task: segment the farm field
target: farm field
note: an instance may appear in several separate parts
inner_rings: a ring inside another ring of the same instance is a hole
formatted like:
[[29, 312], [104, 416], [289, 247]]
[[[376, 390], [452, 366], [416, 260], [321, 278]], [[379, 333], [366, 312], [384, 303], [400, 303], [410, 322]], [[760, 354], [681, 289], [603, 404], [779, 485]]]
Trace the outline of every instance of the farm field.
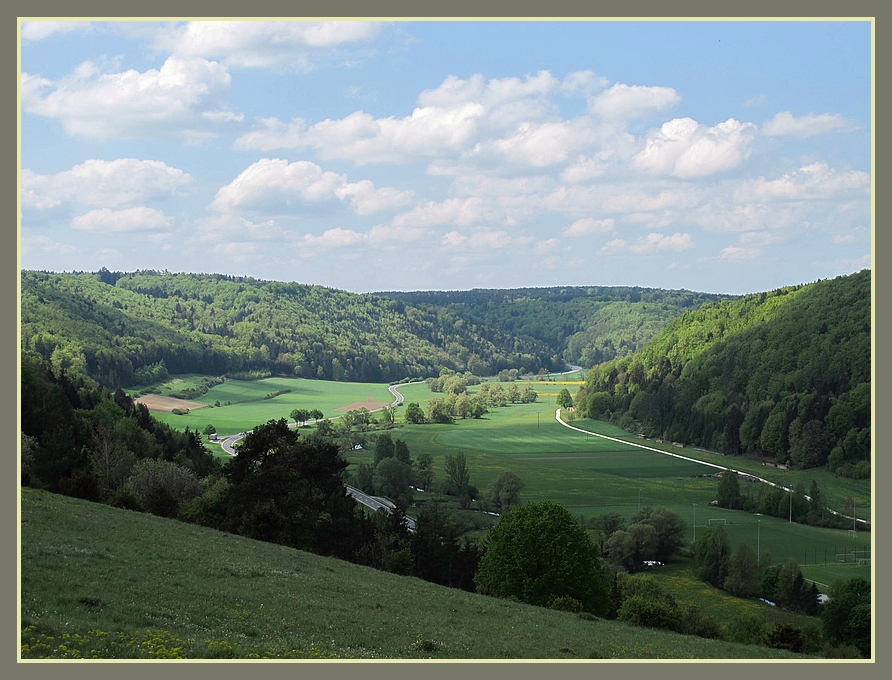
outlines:
[[[204, 395], [193, 400], [206, 406], [183, 415], [160, 412], [152, 413], [157, 419], [179, 429], [189, 428], [201, 430], [208, 424], [213, 424], [220, 435], [237, 433], [272, 419], [287, 418], [294, 408], [320, 409], [327, 417], [336, 417], [343, 412], [337, 409], [348, 406], [355, 408], [368, 404], [369, 410], [384, 403], [389, 404], [393, 399], [385, 384], [355, 383], [346, 383], [294, 378], [268, 378], [254, 381], [228, 380], [224, 383], [213, 387]], [[268, 399], [266, 395], [286, 390], [291, 390]], [[213, 405], [218, 401], [223, 405], [218, 407]]]
[[[716, 471], [706, 466], [569, 430], [556, 422], [554, 400], [560, 389], [556, 383], [532, 381], [540, 397], [537, 403], [494, 408], [482, 419], [459, 420], [450, 425], [402, 425], [391, 434], [407, 442], [413, 457], [423, 452], [433, 455], [436, 478], [442, 478], [446, 454], [465, 453], [472, 483], [483, 492], [502, 470], [513, 470], [524, 482], [523, 501], [551, 500], [563, 504], [571, 513], [585, 519], [613, 511], [628, 519], [643, 507], [665, 506], [681, 515], [692, 532], [704, 530], [712, 521], [724, 520], [733, 546], [742, 540], [778, 561], [793, 557], [804, 569], [840, 559], [837, 555], [870, 549], [870, 533], [860, 533], [853, 539], [848, 532], [792, 524], [782, 519], [711, 507], [709, 503], [715, 498], [716, 480], [705, 476]], [[242, 431], [273, 418], [286, 417], [294, 407], [319, 408], [328, 417], [338, 417], [340, 408], [358, 403], [389, 400], [390, 394], [384, 384], [342, 383], [300, 379], [273, 378], [255, 381], [228, 381], [195, 400], [207, 404], [233, 402], [231, 406], [203, 408], [182, 416], [156, 412], [156, 417], [176, 427], [202, 428], [211, 422], [222, 435]], [[593, 432], [719, 464], [725, 463], [781, 483], [782, 471], [746, 459], [725, 457], [687, 447], [682, 449], [641, 440], [615, 426], [600, 421], [576, 420], [573, 425]], [[807, 487], [815, 477], [826, 495], [842, 509], [842, 493], [856, 488], [858, 507], [869, 508], [869, 482], [840, 479], [825, 471], [788, 471], [786, 482], [802, 478]], [[426, 384], [399, 385], [406, 402], [418, 402], [423, 409], [434, 396]], [[808, 577], [818, 581], [871, 570], [835, 563]], [[348, 461], [372, 463], [372, 450], [350, 453]], [[292, 390], [269, 400], [262, 397], [280, 390]], [[744, 494], [750, 485], [742, 484]]]

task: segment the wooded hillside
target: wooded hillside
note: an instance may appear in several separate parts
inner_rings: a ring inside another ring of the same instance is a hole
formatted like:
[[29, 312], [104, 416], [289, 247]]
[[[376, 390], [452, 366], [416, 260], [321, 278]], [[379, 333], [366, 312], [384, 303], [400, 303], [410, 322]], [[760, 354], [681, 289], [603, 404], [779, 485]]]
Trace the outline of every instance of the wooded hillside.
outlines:
[[603, 364], [591, 370], [576, 402], [588, 416], [617, 422], [627, 429], [732, 454], [747, 453], [766, 456], [804, 468], [828, 464], [831, 469], [855, 477], [869, 477], [871, 392], [871, 271], [867, 271], [801, 286], [788, 287], [704, 306], [683, 314], [635, 355]]
[[602, 362], [632, 354], [683, 312], [729, 296], [688, 291], [619, 286], [615, 287], [593, 286], [585, 287], [529, 288], [524, 289], [415, 292], [389, 292], [380, 294], [427, 308], [445, 308], [471, 323], [486, 325], [519, 337], [529, 337], [546, 344], [566, 361], [587, 368]]
[[97, 273], [62, 273], [22, 272], [22, 346], [70, 372], [86, 374], [110, 388], [155, 382], [170, 373], [236, 374], [249, 372], [347, 381], [386, 382], [411, 377], [437, 376], [442, 368], [485, 374], [511, 368], [533, 371], [556, 368], [552, 352], [544, 343], [468, 322], [443, 308], [420, 308], [400, 301], [313, 286], [218, 275], [174, 274], [150, 271], [123, 274], [104, 270]]

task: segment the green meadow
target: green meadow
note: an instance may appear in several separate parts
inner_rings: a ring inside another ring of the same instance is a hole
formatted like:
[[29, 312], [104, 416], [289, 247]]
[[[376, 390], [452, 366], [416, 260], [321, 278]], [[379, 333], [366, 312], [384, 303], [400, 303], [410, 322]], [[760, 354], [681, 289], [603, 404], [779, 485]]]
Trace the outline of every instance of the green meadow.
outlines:
[[[405, 440], [414, 456], [427, 452], [434, 458], [435, 482], [444, 475], [445, 455], [464, 452], [473, 484], [483, 492], [504, 469], [513, 471], [526, 483], [521, 495], [523, 501], [551, 500], [562, 504], [575, 515], [586, 519], [612, 511], [628, 519], [642, 507], [667, 507], [683, 517], [692, 535], [722, 520], [733, 546], [742, 541], [777, 562], [793, 557], [802, 567], [806, 577], [821, 582], [871, 570], [851, 564], [853, 552], [861, 558], [871, 543], [869, 531], [852, 537], [848, 531], [808, 527], [775, 518], [708, 506], [716, 494], [717, 480], [707, 476], [717, 469], [627, 444], [575, 432], [559, 424], [555, 418], [555, 397], [565, 385], [574, 393], [576, 387], [559, 382], [532, 382], [539, 395], [539, 402], [494, 408], [482, 419], [458, 420], [452, 424], [405, 425], [399, 409], [394, 437]], [[195, 401], [208, 404], [232, 402], [230, 406], [200, 408], [180, 417], [166, 412], [154, 415], [173, 426], [203, 429], [210, 422], [221, 435], [243, 431], [272, 418], [288, 417], [293, 408], [319, 408], [328, 417], [336, 417], [345, 405], [393, 399], [384, 384], [345, 383], [300, 379], [271, 378], [257, 381], [226, 381]], [[641, 439], [607, 423], [582, 419], [569, 423], [576, 427], [617, 439], [720, 465], [724, 464], [788, 486], [801, 479], [807, 488], [815, 478], [835, 509], [842, 510], [845, 497], [854, 494], [858, 507], [869, 513], [870, 482], [838, 478], [822, 469], [786, 472], [741, 457], [733, 458], [695, 449]], [[430, 399], [444, 395], [431, 392], [426, 384], [398, 385], [406, 403], [418, 402], [424, 409]], [[371, 447], [347, 455], [351, 463], [374, 461]], [[755, 491], [759, 485], [741, 483], [741, 492]], [[284, 389], [290, 391], [266, 400], [264, 396]], [[196, 375], [177, 378], [186, 382]]]
[[487, 597], [201, 527], [28, 488], [21, 489], [21, 658], [26, 659], [237, 659], [753, 659], [804, 659], [782, 650], [703, 639]]
[[[384, 402], [391, 403], [393, 399], [385, 384], [347, 383], [305, 379], [279, 378], [269, 378], [253, 381], [228, 380], [224, 383], [213, 387], [204, 395], [192, 400], [207, 405], [183, 415], [160, 412], [152, 412], [157, 419], [179, 429], [191, 428], [201, 430], [209, 424], [213, 424], [219, 434], [232, 434], [243, 431], [271, 419], [290, 418], [291, 411], [297, 408], [320, 409], [327, 418], [340, 416], [340, 408], [353, 404], [359, 405]], [[264, 397], [278, 392], [282, 393], [270, 398]], [[214, 406], [217, 401], [221, 406]], [[182, 389], [184, 385], [174, 389]]]

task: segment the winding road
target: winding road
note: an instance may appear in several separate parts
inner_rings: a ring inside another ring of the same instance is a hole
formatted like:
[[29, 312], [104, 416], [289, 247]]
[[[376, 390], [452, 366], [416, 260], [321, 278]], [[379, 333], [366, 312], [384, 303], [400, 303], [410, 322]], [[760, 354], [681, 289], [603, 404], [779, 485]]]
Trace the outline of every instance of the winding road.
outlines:
[[[346, 493], [352, 497], [358, 502], [374, 511], [382, 509], [390, 513], [395, 505], [388, 499], [380, 497], [370, 496], [350, 486], [346, 486]], [[227, 437], [219, 443], [224, 451], [231, 456], [236, 456], [238, 452], [235, 448], [235, 444], [242, 440], [251, 430]], [[387, 388], [394, 397], [394, 401], [387, 406], [374, 409], [370, 412], [380, 411], [386, 408], [398, 406], [404, 402], [404, 396], [397, 390], [395, 385], [391, 385]], [[416, 529], [415, 521], [410, 518], [406, 517], [406, 521], [409, 531], [414, 533]], [[320, 421], [312, 419], [305, 424], [313, 424]], [[292, 429], [297, 426], [297, 422], [289, 425]], [[420, 384], [417, 382], [404, 384]], [[340, 416], [327, 419], [332, 420]]]
[[[555, 414], [556, 421], [565, 427], [584, 434], [639, 448], [706, 466], [719, 470], [731, 469], [733, 473], [750, 477], [760, 482], [782, 490], [788, 493], [793, 493], [792, 489], [775, 483], [747, 472], [741, 472], [728, 467], [710, 463], [648, 446], [596, 433], [573, 426], [565, 422], [561, 417], [561, 409], [557, 408]], [[828, 508], [824, 509], [836, 516], [870, 525], [870, 520], [856, 519]], [[811, 497], [803, 494], [805, 499], [811, 501]]]

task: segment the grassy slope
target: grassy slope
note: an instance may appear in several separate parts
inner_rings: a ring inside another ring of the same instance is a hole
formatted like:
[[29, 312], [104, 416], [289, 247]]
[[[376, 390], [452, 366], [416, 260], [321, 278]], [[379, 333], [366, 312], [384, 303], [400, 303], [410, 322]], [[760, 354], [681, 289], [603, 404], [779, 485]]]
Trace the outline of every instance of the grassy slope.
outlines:
[[211, 530], [26, 488], [22, 490], [21, 601], [23, 657], [206, 658], [234, 657], [352, 658], [798, 658], [778, 650], [725, 643], [637, 628], [603, 620], [587, 621], [573, 615], [476, 595]]

